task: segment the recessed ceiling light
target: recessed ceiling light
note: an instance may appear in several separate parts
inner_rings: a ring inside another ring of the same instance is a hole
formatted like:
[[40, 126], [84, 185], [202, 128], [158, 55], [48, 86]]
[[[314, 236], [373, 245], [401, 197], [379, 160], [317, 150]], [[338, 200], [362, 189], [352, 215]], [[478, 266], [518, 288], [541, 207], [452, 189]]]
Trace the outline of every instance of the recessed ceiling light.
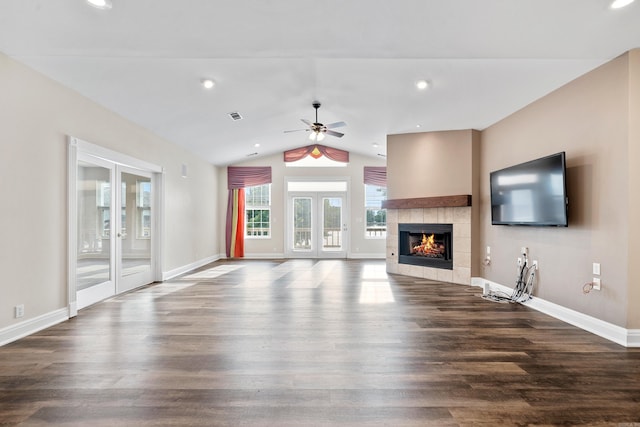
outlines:
[[611, 5], [611, 8], [614, 9], [618, 9], [626, 6], [632, 3], [635, 0], [614, 0]]
[[378, 148], [379, 146], [379, 144], [375, 143], [373, 143], [372, 146], [374, 148]]
[[215, 83], [213, 80], [209, 79], [202, 79], [201, 82], [204, 88], [208, 89], [212, 89], [215, 85]]
[[107, 10], [112, 8], [112, 1], [110, 0], [86, 0], [88, 4], [96, 8], [104, 10]]
[[421, 126], [422, 125], [418, 124], [417, 123], [416, 128], [421, 128]]
[[418, 89], [420, 90], [424, 90], [428, 88], [429, 84], [427, 80], [418, 80], [415, 84]]
[[254, 146], [256, 148], [260, 147], [260, 143], [255, 143]]

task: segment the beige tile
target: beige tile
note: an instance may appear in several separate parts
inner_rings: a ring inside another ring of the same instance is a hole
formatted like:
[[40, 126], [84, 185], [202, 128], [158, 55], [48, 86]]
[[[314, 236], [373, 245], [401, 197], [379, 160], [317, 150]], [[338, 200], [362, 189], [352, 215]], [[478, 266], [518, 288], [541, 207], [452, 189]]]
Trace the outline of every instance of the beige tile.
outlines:
[[438, 273], [439, 269], [437, 269], [429, 267], [425, 267], [423, 272], [423, 276], [425, 279], [434, 280], [438, 280]]
[[411, 209], [399, 209], [398, 212], [398, 223], [411, 223]]
[[457, 267], [461, 267], [470, 268], [471, 266], [471, 256], [470, 252], [459, 252], [455, 251], [453, 255], [453, 265], [455, 270]]
[[411, 265], [405, 264], [399, 264], [398, 266], [398, 270], [399, 274], [405, 275], [407, 276], [414, 277], [423, 278], [423, 268], [418, 266]]
[[424, 219], [423, 210], [422, 208], [417, 208], [415, 209], [410, 209], [410, 221], [411, 223], [420, 224], [424, 223]]
[[451, 209], [453, 209], [453, 222], [456, 223], [470, 223], [471, 221], [471, 207], [456, 207]]
[[424, 223], [437, 223], [438, 221], [438, 208], [424, 208], [423, 211], [423, 217]]
[[458, 252], [471, 253], [471, 239], [467, 237], [458, 237], [454, 236], [453, 239], [453, 248], [454, 252]]
[[389, 273], [394, 274], [398, 274], [398, 265], [397, 261], [395, 262], [388, 260], [387, 259], [386, 266], [386, 271]]
[[453, 228], [453, 234], [454, 238], [457, 237], [463, 237], [470, 238], [471, 236], [471, 224], [469, 223], [454, 223]]
[[452, 282], [454, 283], [466, 285], [470, 285], [471, 281], [471, 277], [470, 268], [467, 268], [462, 267], [458, 268], [455, 268], [453, 272], [453, 277]]
[[438, 218], [437, 223], [453, 223], [453, 208], [450, 208], [447, 207], [443, 208], [437, 208], [438, 210]]
[[437, 269], [437, 280], [445, 282], [452, 283], [453, 281], [453, 271], [451, 270]]

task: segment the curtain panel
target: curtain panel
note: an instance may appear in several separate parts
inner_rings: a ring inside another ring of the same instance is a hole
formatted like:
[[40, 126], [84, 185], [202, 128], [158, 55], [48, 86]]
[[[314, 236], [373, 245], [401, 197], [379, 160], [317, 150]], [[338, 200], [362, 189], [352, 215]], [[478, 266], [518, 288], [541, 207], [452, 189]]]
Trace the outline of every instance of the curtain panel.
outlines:
[[385, 166], [377, 167], [370, 167], [364, 166], [364, 184], [380, 186], [385, 187], [387, 186], [387, 169]]
[[256, 186], [272, 183], [272, 176], [271, 167], [236, 167], [230, 166], [227, 168], [228, 174], [228, 187], [229, 191], [225, 233], [226, 241], [226, 257], [232, 258], [244, 257], [245, 208], [245, 187]]
[[321, 154], [334, 161], [345, 163], [349, 163], [349, 153], [350, 152], [317, 144], [286, 151], [284, 153], [284, 162], [292, 162], [300, 160], [312, 154], [312, 153], [316, 147]]

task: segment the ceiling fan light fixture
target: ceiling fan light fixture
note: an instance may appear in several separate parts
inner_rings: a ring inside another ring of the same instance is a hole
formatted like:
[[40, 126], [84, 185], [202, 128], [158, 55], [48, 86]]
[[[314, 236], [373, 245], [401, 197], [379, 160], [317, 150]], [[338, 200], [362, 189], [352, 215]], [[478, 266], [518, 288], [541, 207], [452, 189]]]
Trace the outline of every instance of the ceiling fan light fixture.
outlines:
[[206, 78], [201, 80], [201, 83], [205, 89], [211, 89], [215, 86], [215, 82], [211, 79], [208, 79]]
[[611, 4], [611, 6], [609, 6], [613, 9], [617, 9], [622, 8], [632, 3], [633, 3], [634, 0], [614, 0]]
[[323, 132], [312, 131], [309, 136], [309, 140], [310, 139], [315, 142], [319, 142], [323, 140], [325, 137], [325, 136]]
[[424, 90], [428, 88], [429, 86], [429, 82], [426, 80], [423, 79], [421, 80], [416, 81], [415, 86], [416, 84], [417, 89], [422, 90]]
[[86, 0], [87, 3], [92, 6], [99, 9], [103, 10], [107, 10], [111, 9], [113, 5], [111, 0]]

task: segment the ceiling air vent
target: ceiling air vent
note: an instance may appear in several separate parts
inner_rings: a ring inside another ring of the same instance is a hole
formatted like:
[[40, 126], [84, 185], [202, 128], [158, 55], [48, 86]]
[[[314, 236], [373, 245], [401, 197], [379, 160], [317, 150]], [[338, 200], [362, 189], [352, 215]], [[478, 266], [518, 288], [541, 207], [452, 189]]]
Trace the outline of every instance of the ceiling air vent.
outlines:
[[242, 116], [237, 112], [232, 112], [228, 113], [229, 116], [232, 120], [237, 121], [242, 119]]

